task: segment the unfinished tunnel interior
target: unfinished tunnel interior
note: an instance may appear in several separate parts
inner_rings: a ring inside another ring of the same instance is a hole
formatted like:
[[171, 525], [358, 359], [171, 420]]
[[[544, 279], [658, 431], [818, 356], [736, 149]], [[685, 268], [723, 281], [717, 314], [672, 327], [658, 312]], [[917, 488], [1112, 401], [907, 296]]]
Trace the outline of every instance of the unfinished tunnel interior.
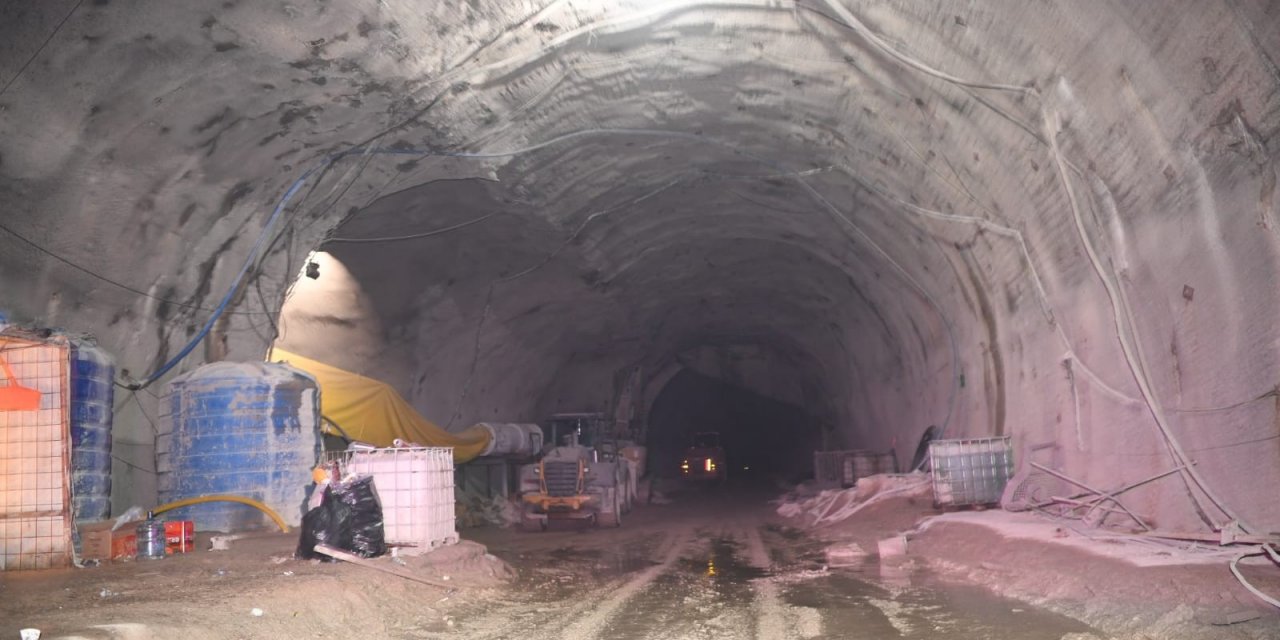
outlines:
[[[1280, 89], [1280, 7], [1265, 1], [1102, 3], [1085, 10], [1070, 2], [919, 3], [824, 0], [453, 2], [57, 2], [0, 5], [0, 307], [11, 322], [90, 335], [115, 357], [124, 386], [115, 391], [113, 510], [156, 502], [155, 435], [162, 382], [209, 361], [261, 361], [272, 346], [386, 383], [429, 420], [455, 431], [479, 422], [537, 422], [557, 412], [613, 412], [627, 377], [637, 372], [632, 420], [648, 429], [650, 448], [677, 451], [703, 424], [723, 433], [733, 463], [796, 481], [813, 472], [813, 450], [892, 450], [902, 471], [927, 428], [943, 439], [1009, 436], [1018, 466], [1037, 461], [1094, 487], [1176, 472], [1128, 492], [1126, 502], [1153, 529], [1215, 532], [1234, 522], [1251, 535], [1280, 531], [1274, 488], [1280, 480], [1280, 207], [1276, 198]], [[130, 390], [159, 370], [156, 386]]]

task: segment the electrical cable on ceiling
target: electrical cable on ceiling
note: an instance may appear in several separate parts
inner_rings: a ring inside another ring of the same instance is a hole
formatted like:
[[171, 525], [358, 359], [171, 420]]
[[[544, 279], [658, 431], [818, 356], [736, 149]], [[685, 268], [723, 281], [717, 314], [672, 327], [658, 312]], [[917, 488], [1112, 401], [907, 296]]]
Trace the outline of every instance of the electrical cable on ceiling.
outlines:
[[492, 296], [499, 284], [506, 284], [524, 277], [540, 269], [549, 263], [576, 239], [591, 222], [603, 216], [628, 208], [653, 197], [683, 182], [683, 178], [677, 178], [632, 200], [590, 214], [560, 245], [539, 262], [511, 275], [491, 280], [488, 286], [485, 303], [477, 327], [470, 366], [449, 421], [446, 424], [446, 428], [451, 427], [456, 419], [461, 416], [462, 407], [470, 391], [478, 365], [481, 339], [492, 307]]
[[350, 238], [336, 237], [327, 239], [325, 243], [369, 243], [392, 242], [425, 238], [435, 236], [465, 228], [485, 221], [503, 212], [491, 212], [491, 213], [454, 225], [422, 233], [400, 236], [360, 238]]
[[[233, 279], [221, 301], [205, 324], [179, 352], [155, 371], [142, 379], [117, 384], [125, 389], [138, 390], [151, 385], [188, 356], [207, 336], [231, 302], [253, 266], [257, 263], [263, 246], [276, 222], [297, 192], [302, 188], [313, 173], [323, 173], [336, 162], [354, 155], [374, 155], [492, 159], [516, 156], [536, 151], [567, 140], [604, 133], [623, 133], [631, 130], [592, 129], [572, 132], [535, 144], [511, 150], [488, 152], [449, 152], [412, 149], [386, 149], [352, 148], [327, 156], [302, 174], [286, 191], [268, 219], [237, 275]], [[677, 133], [654, 130], [636, 130], [639, 135], [662, 136]], [[704, 140], [699, 136], [686, 134], [675, 136]]]
[[[843, 7], [832, 1], [827, 2], [853, 30], [893, 57], [907, 65], [929, 75], [963, 86], [1037, 94], [1033, 88], [969, 81], [940, 71], [900, 53], [868, 29]], [[465, 158], [494, 158], [534, 151], [559, 142], [583, 135], [592, 135], [602, 133], [624, 133], [616, 130], [598, 129], [570, 133], [520, 150], [495, 153], [434, 153], [411, 150], [398, 150], [378, 151], [390, 155], [414, 155], [425, 156], [436, 155]], [[846, 223], [859, 236], [869, 244], [921, 293], [940, 314], [941, 311], [936, 302], [908, 273], [868, 236], [829, 203], [808, 184], [800, 180], [805, 189], [838, 218]], [[687, 138], [717, 144], [713, 141], [692, 134], [664, 131], [629, 130], [625, 132], [634, 135], [661, 135], [665, 137]], [[352, 154], [362, 153], [367, 155], [371, 152], [369, 148], [348, 150], [326, 159], [322, 164], [327, 164]], [[954, 364], [959, 361], [953, 330], [948, 320], [943, 316], [952, 346]], [[179, 354], [179, 358], [185, 357], [199, 340], [207, 334], [207, 329], [200, 332], [192, 343]], [[566, 41], [563, 37], [544, 47], [545, 51], [561, 45]], [[510, 61], [505, 60], [485, 66], [482, 70], [500, 67]], [[950, 419], [951, 408], [954, 404], [955, 389], [954, 385], [945, 425]], [[425, 237], [450, 230], [446, 229], [421, 234], [417, 237]], [[225, 300], [215, 311], [215, 318], [225, 310]], [[176, 362], [171, 361], [159, 373], [166, 371]], [[382, 239], [369, 239], [366, 241], [391, 241], [395, 238]], [[292, 189], [286, 195], [285, 202], [296, 191]], [[479, 219], [465, 223], [461, 226], [478, 223]], [[268, 223], [268, 229], [275, 218], [275, 214]], [[570, 38], [581, 34], [564, 34]], [[599, 27], [593, 24], [587, 31]], [[240, 283], [238, 277], [233, 289]], [[727, 2], [714, 4], [740, 4]], [[656, 13], [651, 11], [640, 17]], [[345, 241], [357, 241], [357, 239], [345, 239]], [[629, 21], [636, 16], [627, 16]], [[154, 374], [147, 382], [154, 380]], [[757, 159], [768, 165], [767, 161]], [[305, 180], [306, 174], [299, 181]]]
[[[1216, 508], [1247, 531], [1251, 529], [1212, 489], [1188, 459], [1166, 421], [1162, 408], [1156, 400], [1146, 373], [1145, 357], [1140, 347], [1133, 345], [1126, 329], [1137, 333], [1137, 327], [1119, 285], [1112, 282], [1097, 256], [1084, 228], [1076, 198], [1066, 171], [1068, 163], [1059, 149], [1055, 135], [1058, 130], [1057, 113], [1045, 105], [1043, 97], [1035, 87], [973, 81], [958, 77], [937, 69], [899, 51], [870, 30], [837, 0], [825, 0], [826, 4], [858, 35], [900, 62], [925, 74], [960, 86], [1013, 92], [1034, 97], [1040, 102], [1040, 112], [1050, 153], [1056, 164], [1082, 243], [1111, 301], [1117, 334], [1125, 360], [1138, 385], [1145, 403], [1154, 418], [1158, 432], [1164, 440], [1173, 458], [1183, 466], [1183, 476], [1200, 489]], [[1189, 493], [1193, 503], [1200, 509], [1200, 500], [1193, 491]]]
[[[267, 302], [261, 286], [263, 277], [254, 278], [254, 288], [261, 307], [265, 309], [271, 308]], [[272, 337], [268, 340], [263, 341], [269, 344], [279, 336], [279, 329], [278, 324], [272, 314], [268, 314], [267, 318], [272, 330]], [[254, 326], [255, 334], [257, 331], [256, 324]]]
[[79, 8], [83, 4], [84, 0], [78, 0], [39, 46], [18, 70], [15, 74], [0, 90], [0, 96], [3, 96], [14, 83], [38, 57], [44, 50], [51, 41], [61, 30], [66, 23]]
[[[299, 206], [299, 213], [286, 219], [279, 232], [274, 234], [271, 241], [261, 252], [253, 271], [254, 286], [259, 302], [263, 309], [282, 309], [293, 291], [293, 282], [282, 288], [279, 301], [275, 306], [268, 305], [266, 298], [262, 291], [262, 262], [273, 253], [277, 244], [288, 234], [290, 240], [285, 259], [286, 269], [292, 268], [293, 244], [299, 229], [295, 223], [301, 211]], [[367, 151], [363, 154], [363, 161], [353, 168], [334, 185], [326, 196], [330, 198], [329, 202], [318, 211], [312, 211], [313, 221], [301, 229], [307, 230], [318, 221], [341, 200], [361, 176], [371, 161], [371, 154]], [[268, 311], [266, 315], [272, 332], [270, 339], [263, 336], [256, 325], [250, 324], [253, 330], [265, 344], [270, 344], [280, 336], [280, 327], [272, 312]], [[301, 198], [305, 202], [316, 190], [328, 172], [329, 165], [325, 165], [316, 177], [314, 186]], [[332, 195], [347, 176], [351, 178], [336, 196]], [[376, 138], [368, 143], [368, 150], [376, 149]]]
[[[740, 149], [729, 143], [693, 133], [655, 129], [591, 128], [573, 131], [524, 148], [523, 152], [538, 150], [565, 141], [582, 137], [602, 135], [617, 135], [688, 140], [703, 144], [722, 148], [779, 172], [789, 174], [813, 199], [824, 207], [832, 217], [850, 229], [896, 271], [933, 309], [940, 318], [946, 330], [951, 353], [952, 379], [946, 413], [939, 429], [945, 430], [952, 419], [960, 388], [960, 368], [958, 343], [951, 323], [934, 296], [928, 291], [864, 231], [804, 180], [804, 176], [788, 170], [771, 160]], [[483, 153], [456, 154], [456, 157], [468, 157], [485, 158], [508, 154]], [[491, 302], [486, 302], [485, 311], [486, 315]], [[486, 316], [482, 315], [481, 329]]]
[[478, 83], [489, 82], [488, 72], [528, 62], [551, 54], [584, 36], [590, 40], [602, 33], [611, 33], [624, 30], [618, 26], [633, 23], [652, 24], [674, 13], [703, 8], [738, 9], [784, 12], [794, 8], [794, 4], [786, 0], [701, 0], [694, 2], [687, 0], [673, 0], [591, 23], [564, 32], [534, 51], [510, 56], [475, 68], [461, 69], [454, 67], [453, 72], [443, 74], [428, 81], [425, 86], [451, 84], [455, 80], [464, 76], [484, 76]]
[[951, 321], [943, 311], [942, 307], [933, 295], [882, 248], [863, 230], [849, 219], [805, 180], [798, 178], [795, 180], [809, 192], [811, 196], [826, 208], [834, 217], [843, 222], [880, 255], [882, 259], [895, 269], [902, 278], [930, 305], [941, 320], [946, 331], [951, 351], [952, 371], [953, 382], [950, 390], [946, 413], [939, 427], [938, 438], [945, 433], [952, 419], [960, 387], [960, 369], [958, 344]]
[[1030, 87], [970, 80], [947, 73], [903, 53], [898, 50], [872, 31], [838, 0], [825, 0], [826, 4], [856, 33], [872, 44], [900, 62], [925, 74], [957, 85], [975, 88], [1006, 91], [1024, 94], [1036, 94], [1035, 89]]
[[1169, 410], [1177, 413], [1199, 414], [1204, 413], [1216, 413], [1228, 411], [1270, 398], [1275, 397], [1280, 397], [1280, 384], [1270, 390], [1250, 399], [1231, 403], [1227, 405], [1215, 407], [1189, 408], [1173, 408]]
[[[375, 153], [389, 155], [438, 155], [463, 158], [496, 158], [534, 151], [577, 136], [622, 132], [618, 130], [596, 129], [575, 132], [512, 152], [484, 153], [424, 153], [412, 150], [376, 150], [369, 144], [330, 156], [299, 178], [288, 191], [269, 219], [244, 266], [207, 323], [176, 356], [142, 381], [128, 384], [127, 388], [136, 389], [148, 386], [187, 356], [208, 334], [229, 303], [258, 256], [258, 250], [285, 206], [313, 170], [325, 169], [335, 161], [357, 153], [368, 155]], [[576, 29], [561, 35], [531, 55], [505, 59], [467, 72], [478, 73], [502, 67], [517, 59], [523, 59], [549, 52], [583, 35], [593, 35], [599, 29], [666, 14], [670, 10], [687, 8], [684, 3], [670, 3]], [[920, 70], [958, 84], [972, 86], [1027, 91], [1020, 87], [1009, 87], [970, 82], [941, 72], [903, 56], [872, 34], [840, 6], [837, 11], [854, 29], [897, 58]], [[920, 292], [941, 313], [936, 301], [898, 264], [864, 232], [841, 214], [802, 179], [796, 178], [807, 190], [868, 243]], [[697, 4], [710, 6], [752, 8], [779, 8], [771, 3], [755, 1], [716, 0]], [[692, 134], [664, 131], [629, 130], [633, 134], [698, 139], [704, 142], [715, 142]], [[950, 322], [943, 316], [952, 343], [953, 359], [953, 372], [958, 377], [958, 352]], [[957, 377], [943, 427], [949, 422], [958, 386]], [[774, 165], [763, 158], [752, 158], [768, 166]], [[445, 77], [437, 77], [431, 84], [446, 81]], [[729, 144], [715, 143], [731, 149]]]
[[[206, 323], [187, 345], [182, 348], [179, 353], [150, 375], [139, 381], [132, 381], [119, 385], [127, 389], [138, 390], [149, 386], [187, 357], [208, 334], [234, 297], [247, 273], [256, 260], [258, 252], [274, 224], [296, 192], [300, 189], [311, 174], [320, 166], [305, 172], [290, 186], [268, 219], [261, 234], [255, 242], [238, 274], [233, 280], [226, 293]], [[325, 161], [321, 166], [329, 162]]]
[[[871, 31], [844, 7], [834, 0], [828, 0], [828, 4], [850, 28], [877, 47], [904, 64], [926, 74], [961, 86], [1008, 91], [1038, 95], [1034, 88], [1005, 84], [976, 82], [948, 74], [901, 53]], [[838, 211], [809, 185], [801, 180], [806, 190], [868, 243], [920, 292], [937, 311], [941, 311], [936, 302], [910, 275], [866, 234]], [[602, 27], [661, 14], [667, 7], [663, 6], [633, 15], [625, 16], [602, 24], [590, 25], [563, 35], [538, 51], [545, 52], [563, 45], [570, 40], [585, 33], [589, 34]], [[487, 158], [511, 155], [516, 152], [489, 153], [427, 154], [408, 150], [391, 150], [386, 154], [413, 155], [444, 155], [456, 157]], [[608, 131], [599, 130], [588, 132], [576, 132], [525, 148], [522, 152], [529, 152], [576, 136]], [[329, 158], [324, 163], [328, 164], [353, 153], [371, 154], [371, 149], [367, 147], [361, 150], [353, 149]], [[954, 363], [958, 358], [953, 329], [943, 316], [952, 346]], [[201, 331], [193, 342], [178, 355], [184, 357], [196, 343], [207, 334], [207, 329]], [[512, 60], [503, 60], [481, 67], [481, 72], [504, 66]], [[715, 2], [706, 4], [720, 5], [761, 6], [755, 3]], [[954, 385], [944, 426], [949, 421], [956, 391]], [[225, 310], [225, 300], [214, 312], [215, 318]], [[660, 132], [671, 137], [697, 137], [689, 135], [681, 136], [675, 132]], [[425, 237], [453, 229], [446, 229], [419, 235]], [[171, 361], [159, 373], [166, 371], [175, 363]], [[476, 220], [464, 224], [475, 224], [481, 220]], [[292, 189], [286, 199], [294, 194]], [[238, 286], [240, 277], [232, 288]], [[381, 239], [388, 242], [394, 239]], [[154, 374], [147, 383], [154, 379]]]
[[[81, 266], [57, 254], [20, 234], [7, 226], [0, 224], [0, 229], [23, 243], [48, 256], [87, 275], [131, 293], [163, 303], [186, 309], [198, 311], [213, 311], [214, 309], [168, 299], [137, 289], [114, 280]], [[261, 315], [268, 312], [256, 312], [234, 311], [229, 313], [240, 315]]]
[[495, 283], [507, 283], [523, 277], [541, 268], [550, 262], [579, 237], [589, 224], [601, 217], [630, 208], [644, 201], [652, 198], [672, 188], [685, 181], [685, 178], [676, 178], [629, 201], [590, 214], [584, 220], [561, 244], [541, 261], [521, 271], [509, 276], [498, 278]]
[[[368, 196], [366, 204], [355, 208], [341, 219], [329, 233], [333, 233], [352, 220], [362, 211], [384, 196], [385, 189], [397, 180], [397, 176], [392, 176], [380, 187], [373, 189], [372, 195]], [[476, 181], [496, 183], [500, 181], [496, 177], [484, 176], [453, 176], [430, 179], [412, 184], [413, 185], [385, 195], [389, 196], [404, 192], [408, 189], [414, 189], [442, 182], [463, 182]], [[361, 172], [356, 174], [351, 183], [327, 206], [322, 210], [311, 215], [313, 220], [300, 230], [307, 230], [322, 220], [325, 213], [333, 208], [339, 200], [363, 173], [363, 167]], [[321, 246], [333, 238], [327, 236], [320, 242]]]
[[[1144, 355], [1139, 345], [1134, 344], [1128, 332], [1136, 332], [1137, 325], [1129, 311], [1123, 292], [1104, 267], [1084, 226], [1084, 221], [1055, 135], [1060, 129], [1057, 112], [1047, 107], [1044, 111], [1044, 122], [1058, 173], [1068, 200], [1074, 223], [1087, 257], [1102, 283], [1110, 302], [1117, 335], [1125, 361], [1136, 381], [1148, 408], [1174, 460], [1184, 467], [1183, 475], [1199, 488], [1216, 508], [1247, 532], [1255, 530], [1218, 496], [1194, 467], [1171, 430], [1161, 407], [1157, 401], [1147, 375]], [[1199, 507], [1199, 499], [1194, 492], [1189, 492], [1193, 501]], [[1210, 522], [1211, 527], [1220, 524]]]
[[1276, 434], [1259, 438], [1252, 439], [1224, 444], [1191, 449], [1188, 450], [1189, 453], [1218, 450], [1232, 448], [1249, 444], [1254, 444], [1262, 442], [1266, 442], [1280, 438], [1280, 434]]
[[[269, 234], [280, 213], [312, 172], [308, 171], [289, 189], [267, 222], [260, 237], [250, 254], [250, 259], [233, 282], [226, 296], [218, 306], [212, 310], [192, 305], [166, 300], [108, 279], [72, 263], [45, 250], [7, 228], [0, 226], [5, 231], [56, 259], [77, 269], [120, 288], [143, 296], [181, 307], [213, 312], [213, 316], [193, 340], [172, 360], [132, 389], [145, 388], [187, 356], [196, 345], [207, 336], [215, 321], [224, 313], [247, 313], [226, 310], [237, 288], [241, 286], [253, 263], [263, 256], [257, 255], [262, 242]], [[1125, 343], [1131, 340], [1137, 342], [1137, 328], [1122, 295], [1120, 300], [1112, 300], [1119, 335], [1127, 364], [1131, 367], [1143, 393], [1143, 397], [1155, 417], [1160, 432], [1176, 456], [1185, 456], [1174, 436], [1169, 430], [1150, 390], [1141, 349]], [[968, 81], [935, 69], [899, 52], [871, 31], [835, 0], [827, 0], [827, 4], [856, 32], [890, 56], [911, 67], [926, 74], [961, 86], [1036, 94], [1033, 88]], [[941, 316], [942, 311], [935, 300], [886, 252], [863, 231], [817, 192], [813, 187], [802, 180], [798, 180], [812, 196], [827, 207], [830, 212], [854, 230], [855, 234], [870, 245], [924, 296]], [[44, 49], [57, 33], [81, 5], [84, 0], [79, 0], [32, 56], [0, 90], [0, 95], [4, 94]], [[392, 241], [437, 235], [482, 222], [495, 214], [490, 215], [447, 228], [410, 236], [391, 238], [347, 239], [330, 239], [339, 242], [367, 242]], [[387, 155], [395, 154], [412, 155], [445, 155], [455, 157], [484, 158], [515, 154], [434, 154], [430, 153], [390, 151]], [[958, 351], [952, 327], [946, 316], [942, 315], [952, 347], [953, 372], [958, 374]], [[1280, 602], [1263, 595], [1246, 582], [1236, 568], [1239, 557], [1231, 563], [1231, 570], [1242, 583], [1257, 595], [1273, 605], [1280, 606]], [[1069, 198], [1073, 198], [1070, 184], [1062, 167], [1065, 162], [1055, 144], [1053, 150]], [[1204, 484], [1202, 478], [1194, 477], [1198, 485], [1223, 512], [1234, 517]], [[346, 152], [325, 159], [320, 166], [326, 166], [348, 155]], [[561, 139], [554, 139], [543, 144], [530, 147], [525, 151], [533, 151], [555, 143]], [[1099, 273], [1105, 286], [1107, 284], [1108, 294], [1112, 293], [1109, 279], [1106, 274]], [[1092, 250], [1082, 227], [1080, 231], [1086, 250]], [[948, 407], [947, 422], [951, 416], [951, 409], [955, 401], [955, 388]], [[1128, 329], [1133, 335], [1126, 333], [1121, 317], [1128, 321]], [[1274, 558], [1276, 553], [1265, 546], [1263, 550]], [[1187, 468], [1192, 477], [1197, 475], [1192, 467]], [[688, 135], [704, 142], [712, 142], [704, 138]], [[370, 154], [370, 149], [366, 146], [361, 153]], [[547, 49], [562, 44], [554, 41]], [[586, 28], [583, 32], [590, 33], [595, 26]], [[1079, 211], [1073, 211], [1080, 225]], [[1089, 255], [1099, 269], [1095, 256]], [[1246, 402], [1252, 402], [1262, 398], [1257, 398]], [[1073, 210], [1077, 205], [1072, 201]], [[582, 33], [574, 33], [574, 38]], [[1054, 140], [1050, 131], [1050, 141]], [[1022, 249], [1026, 252], [1025, 242]], [[504, 64], [506, 60], [495, 64]]]
[[[1062, 324], [1057, 322], [1044, 285], [1024, 237], [1020, 231], [980, 217], [951, 214], [932, 210], [900, 199], [865, 181], [847, 165], [835, 165], [842, 170], [863, 188], [910, 212], [929, 218], [945, 221], [970, 224], [989, 232], [1014, 239], [1018, 244], [1039, 299], [1041, 310], [1066, 349], [1065, 361], [1075, 363], [1081, 372], [1100, 389], [1120, 401], [1144, 405], [1143, 399], [1131, 396], [1113, 387], [1105, 381], [1077, 355], [1074, 345], [1066, 334]], [[1264, 394], [1259, 397], [1225, 406], [1200, 409], [1171, 409], [1176, 412], [1199, 413], [1217, 412], [1234, 408], [1260, 400], [1272, 394]]]

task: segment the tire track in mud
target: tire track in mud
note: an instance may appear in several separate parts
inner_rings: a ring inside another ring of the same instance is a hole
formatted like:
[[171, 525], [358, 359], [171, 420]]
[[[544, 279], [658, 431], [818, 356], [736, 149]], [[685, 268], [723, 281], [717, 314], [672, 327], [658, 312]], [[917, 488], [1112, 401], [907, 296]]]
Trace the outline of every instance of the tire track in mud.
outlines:
[[565, 640], [584, 640], [603, 637], [603, 632], [612, 617], [632, 598], [638, 594], [674, 565], [681, 557], [691, 542], [691, 529], [682, 529], [669, 534], [657, 551], [661, 560], [656, 564], [637, 573], [612, 592], [606, 599], [597, 603], [588, 611], [554, 636]]
[[[489, 639], [506, 638], [585, 640], [605, 637], [640, 640], [677, 640], [714, 638], [792, 640], [818, 636], [822, 625], [818, 610], [792, 607], [784, 600], [783, 586], [768, 574], [775, 568], [760, 517], [751, 517], [735, 509], [703, 506], [693, 513], [674, 513], [637, 531], [639, 538], [588, 540], [567, 545], [586, 555], [612, 556], [620, 544], [634, 549], [637, 542], [649, 548], [642, 552], [644, 567], [609, 580], [589, 579], [555, 598], [509, 602], [501, 611], [490, 609], [479, 619], [473, 618], [457, 631], [466, 631], [467, 637]], [[582, 567], [575, 569], [580, 580], [586, 577]], [[573, 566], [557, 566], [567, 572], [575, 572]]]
[[[498, 640], [515, 637], [542, 640], [597, 637], [613, 615], [630, 599], [664, 573], [684, 552], [690, 541], [690, 530], [679, 529], [665, 533], [655, 533], [652, 556], [661, 559], [636, 572], [629, 573], [625, 579], [596, 580], [588, 579], [584, 583], [572, 584], [569, 590], [549, 598], [527, 592], [514, 598], [506, 598], [480, 605], [480, 610], [461, 614], [465, 623], [457, 628], [425, 630], [411, 636], [419, 638], [457, 638], [459, 633], [477, 640]], [[548, 548], [537, 547], [531, 551], [536, 554], [554, 555]], [[585, 567], [564, 566], [563, 560], [560, 565], [567, 571], [585, 571]], [[585, 545], [580, 549], [583, 555], [592, 555], [595, 548]]]
[[[793, 628], [786, 616], [784, 606], [779, 596], [778, 586], [766, 578], [753, 581], [752, 588], [756, 595], [755, 609], [757, 613], [756, 626], [756, 637], [764, 640], [785, 639]], [[746, 526], [747, 560], [754, 566], [763, 570], [771, 569], [771, 559], [758, 529], [753, 526]]]
[[640, 596], [629, 601], [627, 612], [613, 618], [605, 630], [609, 635], [620, 639], [675, 640], [718, 638], [775, 640], [813, 638], [821, 634], [821, 617], [817, 609], [791, 607], [782, 598], [782, 588], [770, 573], [776, 568], [756, 520], [734, 518], [705, 528], [697, 527], [689, 536], [677, 565], [666, 571]]

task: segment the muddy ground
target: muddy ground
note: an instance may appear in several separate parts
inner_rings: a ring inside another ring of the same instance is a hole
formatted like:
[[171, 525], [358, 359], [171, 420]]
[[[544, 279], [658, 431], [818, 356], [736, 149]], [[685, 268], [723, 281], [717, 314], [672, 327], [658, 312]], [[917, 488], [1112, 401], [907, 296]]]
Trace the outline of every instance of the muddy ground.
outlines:
[[[160, 561], [120, 563], [98, 568], [0, 575], [0, 636], [16, 637], [19, 627], [42, 628], [45, 638], [203, 639], [208, 638], [663, 638], [918, 638], [1044, 640], [1204, 638], [1280, 638], [1278, 619], [1204, 568], [1202, 573], [1132, 574], [1110, 563], [1094, 565], [1021, 545], [1001, 545], [987, 534], [957, 526], [932, 528], [913, 543], [908, 562], [881, 565], [874, 557], [834, 570], [823, 551], [833, 541], [860, 540], [870, 545], [885, 533], [908, 527], [931, 510], [926, 504], [886, 502], [837, 527], [805, 532], [774, 516], [770, 492], [757, 490], [707, 490], [676, 495], [670, 504], [638, 507], [620, 529], [583, 529], [566, 524], [540, 534], [481, 528], [463, 531], [466, 542], [394, 566], [450, 587], [428, 586], [359, 566], [293, 560], [294, 537], [277, 534], [237, 541], [230, 552], [203, 551]], [[1257, 611], [1258, 618], [1229, 626], [1214, 626], [1213, 608], [1223, 611]], [[1132, 590], [1156, 580], [1144, 602]], [[1060, 584], [1088, 586], [1050, 592]], [[1109, 596], [1110, 583], [1122, 597]]]

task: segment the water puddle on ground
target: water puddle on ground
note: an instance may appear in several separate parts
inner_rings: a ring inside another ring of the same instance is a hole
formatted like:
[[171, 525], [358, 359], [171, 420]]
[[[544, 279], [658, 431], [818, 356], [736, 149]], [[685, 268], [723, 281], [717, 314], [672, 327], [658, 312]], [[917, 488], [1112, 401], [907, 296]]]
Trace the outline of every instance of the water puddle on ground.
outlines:
[[817, 638], [885, 639], [1012, 640], [1058, 640], [1067, 633], [1092, 631], [1088, 626], [1073, 619], [993, 594], [984, 588], [948, 583], [912, 563], [881, 563], [873, 558], [847, 569], [829, 569], [824, 549], [831, 543], [811, 538], [801, 530], [771, 525], [763, 531], [775, 573], [783, 602], [795, 613], [815, 610], [822, 620]]
[[[1058, 640], [1067, 633], [1092, 631], [1089, 627], [1069, 618], [993, 595], [982, 588], [949, 584], [915, 565], [884, 564], [871, 560], [850, 568], [827, 570], [822, 549], [828, 544], [791, 530], [772, 528], [762, 532], [774, 568], [766, 571], [749, 563], [741, 535], [734, 538], [701, 529], [682, 557], [640, 590], [609, 620], [605, 635], [613, 640], [691, 639], [747, 639], [757, 637], [762, 593], [777, 593], [789, 640], [804, 640], [809, 638], [995, 640]], [[573, 610], [583, 616], [579, 603], [604, 597], [606, 588], [656, 565], [656, 537], [626, 540], [623, 544], [584, 549], [569, 544], [527, 556], [515, 589], [518, 602], [534, 606], [525, 612], [529, 624]], [[774, 588], [761, 591], [764, 582], [774, 582]]]
[[514, 591], [521, 594], [526, 601], [550, 602], [576, 598], [583, 590], [590, 590], [604, 582], [654, 566], [655, 541], [649, 540], [633, 540], [615, 547], [576, 547], [571, 544], [540, 552], [527, 552], [514, 560], [518, 575]]
[[627, 603], [626, 609], [609, 624], [608, 637], [617, 640], [636, 638], [709, 638], [743, 639], [752, 638], [755, 615], [751, 609], [755, 597], [751, 580], [768, 576], [766, 572], [743, 561], [740, 545], [730, 538], [704, 536], [692, 549], [643, 591]]
[[787, 587], [782, 594], [788, 605], [817, 609], [822, 615], [823, 637], [881, 640], [887, 638], [923, 639], [944, 637], [950, 640], [1059, 640], [1064, 634], [1091, 631], [1090, 627], [1070, 618], [997, 596], [981, 588], [943, 583], [924, 570], [879, 565], [873, 561], [854, 571], [840, 570]]
[[708, 548], [701, 554], [683, 558], [679, 566], [682, 571], [702, 579], [726, 597], [750, 596], [750, 580], [767, 576], [769, 572], [744, 562], [741, 558], [740, 545], [732, 539], [724, 538], [714, 538], [709, 541]]

